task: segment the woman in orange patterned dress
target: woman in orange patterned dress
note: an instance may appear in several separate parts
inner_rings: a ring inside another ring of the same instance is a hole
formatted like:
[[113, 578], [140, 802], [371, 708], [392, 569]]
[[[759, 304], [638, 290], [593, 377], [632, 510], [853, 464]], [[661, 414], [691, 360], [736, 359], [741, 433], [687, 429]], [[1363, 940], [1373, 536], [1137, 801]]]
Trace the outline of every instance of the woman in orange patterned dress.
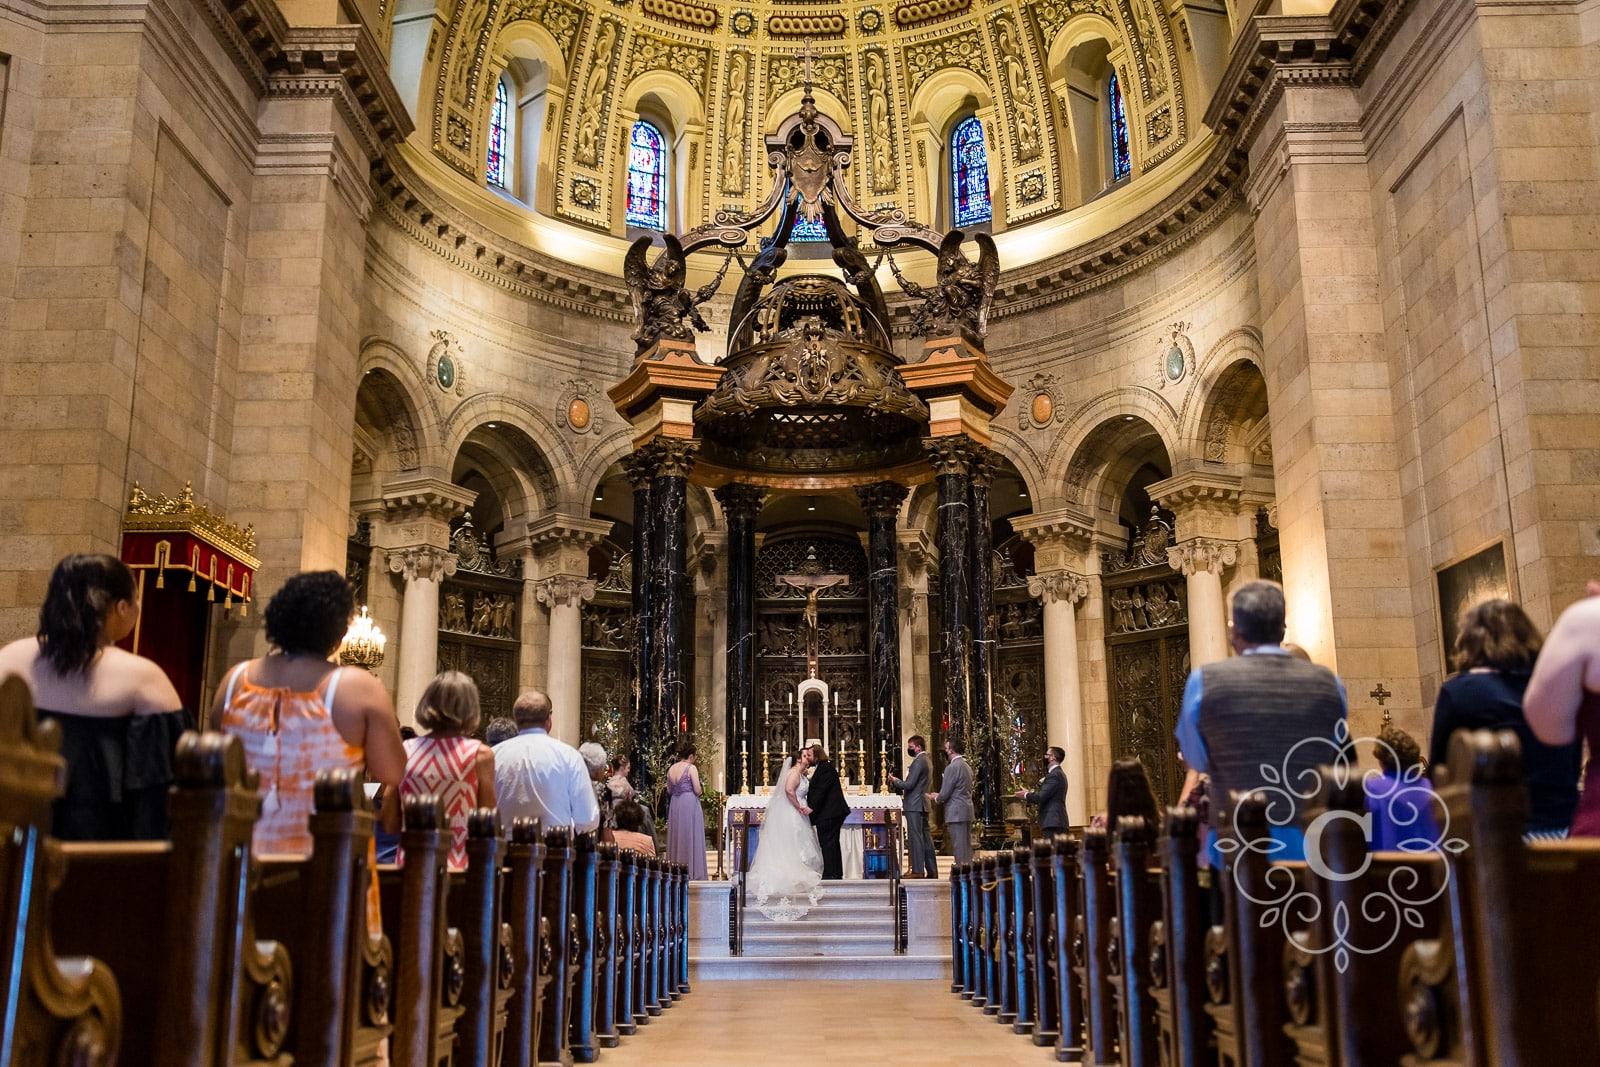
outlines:
[[480, 721], [479, 692], [472, 678], [459, 671], [444, 671], [433, 680], [421, 696], [416, 711], [416, 723], [429, 733], [404, 742], [408, 763], [398, 791], [386, 793], [382, 818], [386, 831], [398, 832], [402, 821], [401, 803], [405, 797], [430, 794], [436, 796], [452, 831], [448, 863], [451, 870], [464, 870], [468, 863], [466, 844], [469, 815], [476, 808], [496, 808], [494, 758], [492, 750], [471, 736]]

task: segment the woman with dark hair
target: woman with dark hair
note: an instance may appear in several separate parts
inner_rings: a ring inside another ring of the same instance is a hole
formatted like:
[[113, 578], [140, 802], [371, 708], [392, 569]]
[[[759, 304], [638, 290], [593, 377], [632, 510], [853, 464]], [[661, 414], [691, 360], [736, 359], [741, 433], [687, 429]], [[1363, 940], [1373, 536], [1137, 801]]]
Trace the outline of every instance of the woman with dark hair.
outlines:
[[1114, 761], [1108, 779], [1107, 806], [1104, 825], [1108, 834], [1114, 834], [1118, 828], [1118, 820], [1124, 816], [1143, 816], [1152, 834], [1160, 833], [1162, 823], [1146, 770], [1139, 758], [1123, 757]]
[[1436, 698], [1429, 761], [1435, 772], [1445, 765], [1451, 734], [1460, 729], [1514, 730], [1522, 746], [1522, 775], [1529, 791], [1530, 807], [1524, 830], [1529, 838], [1565, 838], [1578, 800], [1577, 785], [1581, 768], [1581, 742], [1558, 746], [1544, 745], [1533, 733], [1523, 713], [1524, 694], [1543, 642], [1539, 631], [1518, 604], [1495, 598], [1468, 609], [1462, 616], [1455, 647], [1455, 665], [1459, 673], [1444, 681]]
[[697, 756], [695, 746], [687, 740], [679, 745], [677, 761], [667, 771], [666, 782], [669, 799], [667, 830], [667, 859], [672, 862], [688, 865], [690, 880], [704, 880], [707, 876], [704, 815], [700, 800], [702, 788], [696, 764]]
[[154, 662], [114, 646], [134, 630], [140, 611], [136, 578], [126, 565], [109, 554], [78, 554], [62, 558], [50, 576], [36, 636], [15, 641], [0, 649], [0, 677], [13, 672], [28, 682], [41, 719], [58, 724], [67, 772], [66, 794], [54, 804], [52, 834], [62, 840], [130, 840], [166, 838], [168, 832], [167, 791], [173, 779], [172, 757], [179, 735], [193, 723], [165, 672]]
[[309, 825], [315, 776], [325, 768], [365, 766], [368, 776], [393, 791], [405, 773], [406, 759], [392, 703], [381, 682], [364, 670], [338, 667], [331, 661], [354, 613], [353, 594], [344, 576], [332, 570], [294, 574], [270, 600], [265, 611], [266, 634], [273, 651], [234, 667], [220, 688], [211, 712], [211, 725], [241, 737], [249, 763], [259, 774], [264, 809], [254, 831], [254, 848], [261, 854], [310, 855], [312, 843]]
[[653, 857], [657, 855], [655, 840], [649, 824], [649, 817], [642, 805], [631, 799], [617, 804], [614, 810], [616, 824], [615, 843], [619, 848], [632, 850], [642, 856]]

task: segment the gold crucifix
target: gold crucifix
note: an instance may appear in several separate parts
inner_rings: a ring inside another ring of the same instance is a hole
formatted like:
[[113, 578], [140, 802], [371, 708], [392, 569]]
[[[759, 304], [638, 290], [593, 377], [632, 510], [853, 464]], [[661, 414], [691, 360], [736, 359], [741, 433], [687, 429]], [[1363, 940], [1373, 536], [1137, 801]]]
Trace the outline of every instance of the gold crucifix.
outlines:
[[775, 584], [792, 588], [806, 593], [807, 601], [804, 611], [804, 618], [807, 631], [806, 649], [808, 673], [809, 678], [818, 678], [820, 647], [820, 628], [817, 599], [822, 591], [837, 586], [851, 584], [848, 574], [823, 573], [813, 546], [808, 546], [807, 560], [798, 574], [775, 575]]
[[1385, 706], [1387, 700], [1395, 694], [1386, 689], [1381, 680], [1374, 689], [1369, 692], [1369, 696], [1376, 700], [1383, 712], [1382, 720], [1384, 724], [1388, 724], [1392, 718], [1391, 712]]
[[813, 46], [814, 38], [807, 36], [804, 42], [804, 49], [796, 54], [796, 58], [803, 61], [803, 78], [805, 90], [809, 93], [813, 85], [813, 69], [812, 65], [816, 54]]

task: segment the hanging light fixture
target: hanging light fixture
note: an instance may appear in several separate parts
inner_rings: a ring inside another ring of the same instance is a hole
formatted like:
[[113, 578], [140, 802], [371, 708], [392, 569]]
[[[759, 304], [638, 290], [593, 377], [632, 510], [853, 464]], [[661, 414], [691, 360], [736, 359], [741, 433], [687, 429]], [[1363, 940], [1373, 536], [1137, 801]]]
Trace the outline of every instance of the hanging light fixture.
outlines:
[[341, 643], [338, 656], [341, 664], [361, 667], [370, 671], [375, 670], [382, 665], [387, 638], [370, 617], [368, 607], [364, 605], [359, 616], [353, 619]]

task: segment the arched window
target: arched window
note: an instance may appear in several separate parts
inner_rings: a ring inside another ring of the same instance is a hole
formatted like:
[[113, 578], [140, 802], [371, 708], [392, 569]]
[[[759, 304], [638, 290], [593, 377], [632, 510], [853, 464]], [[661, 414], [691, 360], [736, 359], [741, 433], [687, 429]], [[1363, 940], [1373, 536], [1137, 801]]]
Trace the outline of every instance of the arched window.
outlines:
[[1131, 175], [1131, 161], [1125, 104], [1117, 74], [1114, 68], [1110, 74], [1107, 94], [1111, 135], [1112, 181], [1118, 181]]
[[797, 215], [790, 234], [790, 242], [820, 242], [828, 239], [824, 221], [820, 218], [813, 222], [807, 220], [803, 217]]
[[990, 222], [992, 215], [983, 127], [976, 115], [966, 118], [955, 126], [950, 139], [950, 171], [953, 206], [952, 214], [954, 225], [960, 227]]
[[510, 189], [510, 172], [509, 162], [511, 102], [507, 78], [503, 76], [497, 81], [490, 119], [486, 171], [488, 184]]
[[666, 142], [660, 130], [651, 123], [642, 120], [635, 123], [632, 129], [627, 177], [626, 221], [628, 225], [658, 230], [665, 230], [665, 212]]

